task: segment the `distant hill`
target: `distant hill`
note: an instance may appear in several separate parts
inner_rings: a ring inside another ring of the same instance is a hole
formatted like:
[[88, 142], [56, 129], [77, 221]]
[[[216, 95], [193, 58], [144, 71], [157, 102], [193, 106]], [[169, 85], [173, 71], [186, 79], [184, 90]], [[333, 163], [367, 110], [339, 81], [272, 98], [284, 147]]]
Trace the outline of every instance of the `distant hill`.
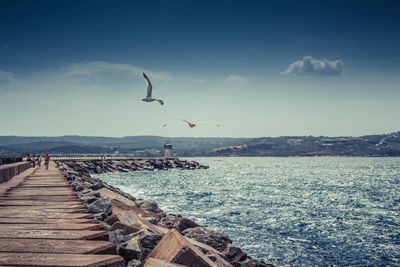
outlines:
[[169, 141], [173, 146], [174, 152], [179, 156], [318, 156], [328, 155], [351, 156], [400, 156], [400, 132], [390, 133], [391, 134], [372, 135], [356, 137], [294, 136], [250, 138], [207, 138], [175, 137], [171, 138], [156, 136], [133, 136], [117, 138], [111, 137], [71, 136], [47, 137], [0, 136], [0, 154], [50, 153], [55, 154], [133, 154], [139, 156], [160, 156], [164, 142]]

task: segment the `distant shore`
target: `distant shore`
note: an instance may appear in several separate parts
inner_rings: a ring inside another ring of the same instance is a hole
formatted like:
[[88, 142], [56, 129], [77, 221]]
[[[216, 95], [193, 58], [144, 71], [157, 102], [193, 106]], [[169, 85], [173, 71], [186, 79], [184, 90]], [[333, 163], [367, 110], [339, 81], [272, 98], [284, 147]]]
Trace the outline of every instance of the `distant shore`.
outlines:
[[377, 157], [400, 156], [400, 131], [386, 134], [368, 135], [355, 137], [299, 136], [264, 137], [250, 138], [241, 138], [209, 137], [205, 138], [187, 137], [136, 136], [120, 137], [121, 138], [109, 137], [73, 136], [41, 137], [0, 136], [0, 154], [16, 154], [25, 155], [29, 153], [41, 154], [48, 153], [55, 155], [80, 155], [84, 154], [91, 155], [124, 155], [138, 157], [159, 157], [162, 153], [164, 144], [168, 141], [172, 146], [172, 154], [181, 157], [220, 156], [274, 156], [278, 157], [301, 156], [352, 156]]

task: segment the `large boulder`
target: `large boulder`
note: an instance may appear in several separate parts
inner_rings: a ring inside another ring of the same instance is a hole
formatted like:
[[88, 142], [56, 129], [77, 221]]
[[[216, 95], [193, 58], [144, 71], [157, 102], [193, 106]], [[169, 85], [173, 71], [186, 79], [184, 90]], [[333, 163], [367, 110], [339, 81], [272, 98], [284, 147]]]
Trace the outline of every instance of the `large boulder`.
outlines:
[[[112, 230], [120, 229], [123, 230], [124, 235], [127, 235], [140, 231], [142, 228], [136, 224], [131, 225], [127, 225], [120, 222], [121, 221], [116, 221], [118, 222], [113, 223], [111, 229]], [[114, 216], [113, 215], [109, 217], [109, 218]], [[108, 219], [107, 217], [106, 221]]]
[[132, 261], [128, 262], [127, 267], [142, 267], [142, 262], [138, 260], [134, 259], [135, 260], [130, 260]]
[[97, 182], [93, 184], [90, 186], [90, 189], [94, 190], [98, 190], [104, 187], [102, 183], [101, 182]]
[[155, 167], [151, 165], [148, 165], [144, 166], [144, 169], [149, 171], [153, 171], [155, 168]]
[[126, 236], [127, 242], [126, 242], [117, 247], [118, 254], [122, 256], [126, 261], [130, 261], [135, 259], [140, 260], [144, 260], [162, 238], [162, 236], [154, 233], [146, 229], [144, 229], [134, 233]]
[[[197, 248], [193, 245], [185, 238], [178, 232], [174, 229], [171, 229], [163, 238], [151, 252], [146, 259], [143, 266], [152, 266], [147, 264], [150, 259], [156, 259], [167, 263], [171, 263], [185, 266], [206, 267], [216, 267], [217, 265]], [[165, 264], [160, 266], [166, 266]]]
[[176, 215], [172, 214], [168, 214], [168, 215], [160, 220], [158, 224], [161, 226], [171, 229], [172, 228], [174, 228], [180, 232], [182, 232], [185, 230], [189, 228], [198, 227], [199, 225], [191, 220], [186, 218], [183, 218], [180, 214]]
[[192, 228], [189, 228], [182, 232], [186, 237], [191, 238], [195, 240], [206, 244], [214, 248], [219, 251], [223, 251], [228, 245], [232, 243], [232, 240], [226, 235], [222, 233], [202, 227], [196, 227]]
[[232, 264], [225, 259], [224, 257], [217, 253], [209, 252], [206, 255], [209, 259], [215, 263], [218, 267], [232, 267]]
[[136, 206], [140, 208], [141, 209], [153, 212], [154, 213], [159, 213], [164, 212], [158, 207], [157, 203], [152, 202], [145, 200], [136, 200], [135, 202]]
[[88, 207], [89, 211], [95, 214], [100, 214], [98, 213], [104, 214], [108, 216], [111, 215], [112, 211], [112, 209], [111, 200], [107, 199], [98, 199], [86, 206]]
[[125, 242], [125, 237], [122, 230], [118, 229], [119, 230], [110, 231], [108, 232], [109, 238], [109, 242], [110, 242], [117, 246]]
[[98, 191], [94, 191], [90, 189], [85, 189], [85, 190], [78, 192], [77, 193], [78, 197], [82, 198], [83, 197], [85, 196], [88, 197], [92, 196], [98, 198], [100, 197], [100, 193]]
[[131, 206], [124, 203], [116, 199], [111, 200], [112, 208], [112, 215], [104, 221], [110, 225], [114, 225], [117, 221], [124, 225], [116, 224], [118, 225], [114, 226], [122, 229], [132, 231], [130, 232], [138, 231], [142, 229], [149, 229], [155, 233], [162, 234], [167, 232], [166, 228], [159, 227], [150, 223], [149, 220], [154, 219], [153, 215], [158, 215], [147, 211], [144, 211], [135, 205]]
[[97, 200], [98, 198], [95, 196], [90, 196], [92, 195], [86, 196], [88, 195], [84, 195], [80, 197], [80, 200], [87, 204], [89, 204]]
[[73, 181], [76, 179], [76, 176], [71, 174], [67, 174], [69, 173], [65, 174], [64, 175], [66, 179], [67, 180], [72, 182]]
[[233, 262], [237, 262], [245, 260], [247, 257], [247, 255], [238, 247], [231, 245], [233, 244], [228, 244], [227, 246], [222, 252], [227, 258]]
[[166, 167], [163, 163], [163, 162], [158, 160], [154, 162], [153, 165], [156, 169], [160, 170], [164, 170]]
[[83, 191], [90, 188], [91, 184], [87, 182], [83, 182], [81, 178], [80, 182], [79, 179], [75, 179], [75, 180], [71, 185], [72, 189], [75, 191]]

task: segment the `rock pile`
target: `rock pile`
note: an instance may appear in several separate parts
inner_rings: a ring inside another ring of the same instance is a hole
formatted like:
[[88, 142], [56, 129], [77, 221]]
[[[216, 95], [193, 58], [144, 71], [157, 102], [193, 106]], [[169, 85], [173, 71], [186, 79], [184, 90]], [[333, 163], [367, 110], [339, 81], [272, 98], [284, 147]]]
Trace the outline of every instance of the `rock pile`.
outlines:
[[172, 169], [188, 170], [205, 169], [210, 168], [195, 161], [180, 160], [176, 158], [172, 159], [143, 159], [121, 160], [66, 160], [60, 161], [64, 165], [75, 171], [80, 175], [86, 176], [90, 176], [90, 174], [96, 174], [110, 172], [119, 172], [142, 171], [167, 170]]
[[137, 169], [143, 169], [153, 167], [157, 169], [174, 168], [187, 168], [206, 168], [201, 165], [174, 159], [170, 161], [154, 160], [149, 160], [139, 163], [132, 161], [117, 162], [113, 161], [59, 161], [58, 166], [75, 191], [77, 195], [109, 233], [109, 241], [115, 244], [118, 254], [124, 258], [128, 266], [188, 266], [259, 267], [274, 266], [253, 259], [237, 247], [232, 244], [232, 240], [225, 234], [199, 226], [197, 223], [178, 214], [167, 214], [153, 202], [136, 198], [89, 175], [95, 171], [97, 173], [111, 170], [116, 171]]

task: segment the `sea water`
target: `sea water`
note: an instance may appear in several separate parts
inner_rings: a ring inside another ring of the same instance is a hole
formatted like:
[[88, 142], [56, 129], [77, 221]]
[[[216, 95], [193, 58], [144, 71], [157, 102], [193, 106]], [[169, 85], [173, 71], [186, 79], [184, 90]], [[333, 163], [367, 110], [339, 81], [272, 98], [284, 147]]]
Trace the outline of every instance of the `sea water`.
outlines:
[[262, 259], [280, 266], [400, 266], [400, 158], [351, 158], [329, 157], [309, 157], [305, 158], [194, 158], [199, 162], [210, 166], [209, 170], [180, 170], [99, 174], [101, 179], [137, 197], [155, 201], [167, 213], [181, 214], [204, 226], [216, 229], [229, 235], [233, 242], [253, 258]]

